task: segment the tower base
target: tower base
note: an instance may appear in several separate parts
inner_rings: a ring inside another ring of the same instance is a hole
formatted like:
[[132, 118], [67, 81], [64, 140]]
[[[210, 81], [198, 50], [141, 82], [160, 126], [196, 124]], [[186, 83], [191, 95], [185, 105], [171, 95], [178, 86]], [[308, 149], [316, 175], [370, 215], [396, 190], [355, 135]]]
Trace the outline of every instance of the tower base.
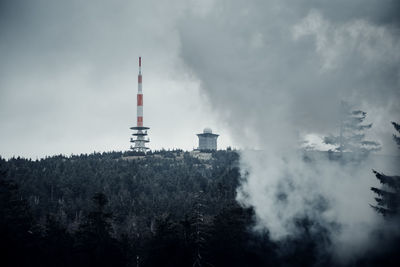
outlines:
[[145, 153], [146, 151], [150, 149], [144, 145], [149, 142], [150, 142], [149, 138], [146, 139], [147, 134], [147, 130], [151, 128], [148, 127], [142, 127], [136, 126], [138, 127], [131, 127], [130, 129], [137, 131], [132, 134], [132, 135], [136, 137], [136, 139], [132, 138], [130, 140], [131, 144], [132, 143], [134, 144], [129, 148], [132, 150], [136, 152], [141, 152]]

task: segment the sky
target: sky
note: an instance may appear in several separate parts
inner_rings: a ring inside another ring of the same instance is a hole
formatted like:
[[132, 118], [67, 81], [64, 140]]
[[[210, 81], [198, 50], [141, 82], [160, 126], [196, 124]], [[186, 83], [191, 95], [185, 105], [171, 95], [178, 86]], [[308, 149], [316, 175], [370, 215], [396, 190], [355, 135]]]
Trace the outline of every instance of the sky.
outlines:
[[201, 92], [198, 79], [189, 71], [185, 69], [180, 54], [181, 45], [177, 25], [181, 15], [187, 8], [183, 2], [123, 1], [0, 1], [0, 110], [0, 153], [2, 157], [20, 156], [36, 158], [54, 154], [89, 153], [96, 151], [129, 150], [132, 131], [128, 128], [136, 125], [136, 105], [138, 57], [142, 56], [144, 101], [144, 123], [149, 127], [150, 149], [175, 148], [191, 150], [199, 145], [196, 134], [202, 132], [205, 127], [210, 127], [220, 135], [218, 147], [223, 148], [232, 144], [224, 123], [218, 120], [205, 95]]
[[289, 1], [285, 0], [251, 1], [196, 0], [148, 1], [123, 0], [109, 1], [0, 0], [0, 156], [5, 157], [19, 156], [35, 158], [58, 154], [74, 154], [129, 149], [130, 127], [135, 124], [138, 56], [143, 58], [144, 124], [149, 127], [150, 149], [179, 148], [190, 150], [197, 146], [197, 134], [207, 126], [220, 135], [218, 142], [220, 149], [229, 146], [240, 148], [291, 147], [304, 136], [310, 134], [319, 137], [338, 132], [339, 102], [345, 100], [368, 113], [366, 121], [375, 124], [369, 133], [369, 137], [382, 143], [382, 154], [397, 154], [391, 138], [393, 131], [389, 121], [398, 121], [399, 115], [400, 78], [399, 1], [389, 0]]

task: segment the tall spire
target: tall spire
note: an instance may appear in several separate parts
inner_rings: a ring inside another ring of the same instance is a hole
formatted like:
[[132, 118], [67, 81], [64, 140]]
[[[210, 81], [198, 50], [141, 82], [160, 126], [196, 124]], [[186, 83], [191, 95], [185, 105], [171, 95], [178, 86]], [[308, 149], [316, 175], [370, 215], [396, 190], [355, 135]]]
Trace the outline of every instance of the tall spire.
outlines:
[[137, 103], [137, 127], [142, 127], [143, 125], [143, 100], [142, 83], [141, 64], [141, 57], [139, 57], [139, 65], [138, 84]]
[[139, 65], [138, 82], [137, 105], [137, 120], [136, 127], [129, 128], [135, 131], [132, 135], [137, 137], [135, 138], [137, 139], [131, 138], [130, 142], [134, 143], [134, 146], [131, 146], [131, 149], [138, 152], [145, 152], [149, 148], [144, 145], [148, 142], [149, 142], [149, 139], [144, 139], [147, 135], [147, 131], [150, 127], [144, 127], [143, 124], [143, 99], [142, 82], [141, 61], [141, 57], [139, 57]]

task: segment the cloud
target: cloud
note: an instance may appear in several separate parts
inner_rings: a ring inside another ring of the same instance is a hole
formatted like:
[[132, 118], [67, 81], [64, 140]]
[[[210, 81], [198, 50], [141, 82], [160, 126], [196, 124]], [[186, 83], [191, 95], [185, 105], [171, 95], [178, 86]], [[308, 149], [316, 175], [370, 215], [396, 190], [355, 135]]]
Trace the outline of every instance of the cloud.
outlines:
[[[312, 36], [315, 40], [316, 51], [322, 60], [322, 69], [334, 69], [343, 68], [348, 59], [353, 60], [357, 57], [365, 64], [370, 65], [390, 65], [394, 68], [399, 65], [400, 57], [396, 52], [400, 50], [400, 42], [395, 30], [382, 26], [378, 26], [371, 24], [364, 20], [355, 20], [337, 25], [331, 23], [323, 18], [321, 14], [316, 10], [312, 10], [300, 23], [294, 26], [293, 30], [293, 34], [295, 41], [306, 36]], [[397, 85], [399, 81], [397, 76]], [[395, 82], [396, 77], [393, 77]]]
[[[243, 149], [241, 156], [242, 182], [238, 190], [238, 202], [255, 209], [259, 224], [257, 229], [267, 229], [274, 240], [282, 240], [297, 234], [295, 223], [296, 219], [307, 216], [328, 230], [333, 243], [329, 250], [339, 258], [348, 260], [368, 250], [367, 242], [374, 244], [375, 240], [370, 239], [370, 232], [379, 227], [380, 219], [368, 205], [375, 200], [369, 190], [376, 182], [370, 171], [371, 166], [396, 172], [400, 171], [394, 162], [385, 162], [375, 156], [360, 164], [350, 163], [343, 165], [327, 159], [324, 155], [313, 158], [312, 163], [304, 161], [297, 149], [302, 136], [310, 134], [318, 137], [339, 132], [340, 101], [345, 100], [368, 112], [367, 121], [375, 124], [370, 133], [375, 139], [384, 142], [383, 153], [398, 155], [398, 150], [394, 150], [391, 138], [392, 129], [389, 122], [400, 116], [399, 103], [399, 30], [398, 17], [390, 10], [397, 5], [388, 1], [381, 2], [371, 1], [295, 1], [218, 1], [206, 15], [199, 16], [189, 13], [179, 24], [181, 44], [181, 56], [186, 65], [200, 81], [202, 90], [221, 119], [227, 123], [235, 142], [245, 148], [257, 148], [261, 151]], [[316, 207], [325, 201], [327, 205], [322, 209]]]
[[[208, 95], [213, 107], [235, 128], [232, 132], [237, 134], [237, 141], [244, 140], [251, 146], [260, 146], [280, 132], [289, 131], [331, 132], [337, 130], [338, 113], [340, 100], [345, 99], [360, 107], [368, 106], [372, 108], [386, 106], [385, 114], [389, 119], [400, 113], [393, 103], [399, 96], [399, 61], [396, 55], [399, 49], [399, 39], [396, 34], [397, 29], [390, 26], [375, 25], [361, 18], [351, 18], [341, 21], [330, 21], [323, 17], [325, 10], [320, 11], [310, 7], [307, 11], [302, 7], [297, 10], [285, 2], [269, 1], [264, 4], [252, 2], [244, 4], [235, 1], [229, 4], [217, 4], [207, 17], [189, 17], [180, 24], [180, 33], [182, 45], [181, 55], [187, 65], [201, 81], [204, 92]], [[261, 142], [251, 134], [256, 127], [263, 135]], [[241, 138], [248, 135], [253, 138]]]

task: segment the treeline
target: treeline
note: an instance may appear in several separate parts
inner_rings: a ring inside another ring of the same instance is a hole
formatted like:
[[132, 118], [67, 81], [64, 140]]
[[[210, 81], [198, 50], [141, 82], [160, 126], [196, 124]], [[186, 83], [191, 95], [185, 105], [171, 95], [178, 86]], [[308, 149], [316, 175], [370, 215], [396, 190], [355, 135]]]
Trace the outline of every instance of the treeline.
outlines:
[[[60, 155], [39, 160], [16, 158], [0, 161], [0, 266], [291, 266], [332, 265], [334, 261], [330, 256], [321, 254], [322, 248], [330, 244], [328, 232], [322, 226], [305, 218], [299, 218], [297, 222], [299, 233], [296, 237], [280, 242], [271, 242], [267, 232], [252, 232], [256, 219], [253, 210], [241, 207], [235, 200], [236, 189], [240, 181], [238, 163], [239, 155], [234, 151], [214, 151], [205, 159], [180, 150], [170, 151], [157, 151], [146, 155], [129, 152], [115, 152], [65, 157]], [[388, 258], [374, 259], [375, 263], [387, 263]], [[372, 261], [360, 261], [360, 267]]]
[[187, 152], [177, 151], [158, 151], [145, 156], [129, 152], [116, 152], [65, 157], [60, 155], [39, 160], [16, 158], [0, 159], [1, 181], [0, 187], [1, 233], [1, 266], [165, 266], [220, 265], [242, 266], [249, 262], [259, 261], [263, 263], [274, 259], [261, 254], [257, 258], [254, 253], [261, 252], [268, 243], [256, 242], [248, 228], [253, 224], [253, 212], [235, 203], [235, 191], [239, 181], [238, 154], [232, 151], [215, 151], [209, 160], [200, 160]]
[[211, 160], [203, 161], [190, 156], [188, 152], [176, 151], [161, 151], [144, 157], [133, 154], [116, 152], [66, 157], [62, 156], [57, 156], [35, 161], [18, 158], [13, 158], [8, 161], [1, 159], [1, 167], [5, 172], [5, 178], [15, 181], [19, 186], [20, 194], [28, 203], [31, 208], [33, 215], [37, 220], [42, 221], [50, 214], [56, 217], [71, 230], [75, 230], [82, 220], [89, 213], [91, 200], [95, 193], [102, 192], [108, 197], [109, 207], [113, 212], [115, 223], [114, 227], [118, 235], [135, 231], [141, 230], [150, 224], [157, 216], [167, 213], [181, 219], [194, 205], [194, 196], [202, 191], [202, 198], [206, 201], [206, 214], [215, 214], [229, 202], [234, 199], [239, 174], [237, 165], [238, 155], [233, 152], [216, 151]]

